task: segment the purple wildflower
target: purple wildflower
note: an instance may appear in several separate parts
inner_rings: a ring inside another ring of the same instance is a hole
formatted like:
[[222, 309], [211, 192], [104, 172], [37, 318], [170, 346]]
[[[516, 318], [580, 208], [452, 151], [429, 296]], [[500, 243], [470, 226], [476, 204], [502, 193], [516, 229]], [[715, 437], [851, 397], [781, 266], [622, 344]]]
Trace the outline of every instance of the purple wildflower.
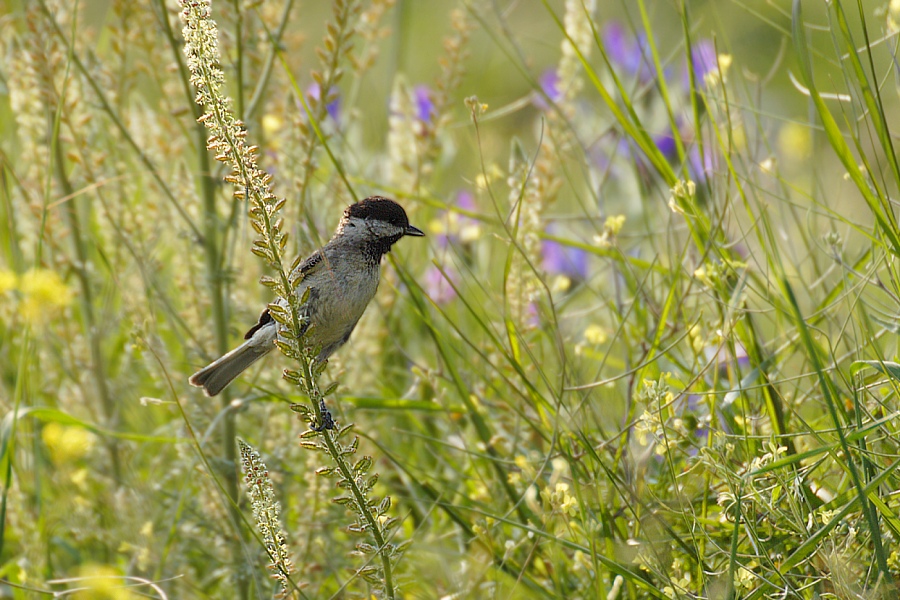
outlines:
[[617, 21], [609, 21], [602, 28], [601, 35], [607, 55], [612, 62], [617, 64], [622, 67], [627, 73], [632, 74], [636, 73], [640, 65], [640, 59], [634, 39], [626, 33], [625, 29], [621, 23]]
[[434, 234], [430, 233], [428, 235], [434, 240], [435, 244], [439, 249], [444, 250], [452, 243], [453, 237], [448, 230], [442, 228], [440, 232]]
[[563, 275], [576, 282], [587, 280], [588, 275], [588, 259], [587, 252], [582, 249], [564, 245], [553, 240], [542, 240], [542, 268], [550, 275]]
[[684, 124], [683, 119], [679, 116], [675, 116], [675, 127], [674, 131], [670, 130], [668, 125], [663, 133], [652, 136], [653, 141], [657, 147], [667, 159], [672, 160], [677, 159], [677, 148], [676, 139], [680, 139], [685, 145], [689, 142], [692, 136], [691, 132], [692, 128]]
[[627, 75], [636, 76], [642, 81], [649, 81], [653, 73], [648, 57], [646, 34], [639, 34], [636, 38], [629, 35], [622, 24], [617, 21], [608, 21], [603, 27], [600, 35], [610, 62], [619, 66]]
[[427, 85], [418, 85], [414, 87], [413, 93], [416, 109], [416, 113], [418, 120], [426, 124], [431, 123], [435, 115], [435, 108], [433, 100], [433, 92]]
[[718, 72], [718, 60], [715, 48], [711, 41], [705, 39], [699, 41], [691, 47], [691, 61], [696, 81], [700, 87], [705, 87], [708, 75]]
[[[335, 95], [333, 100], [327, 103], [326, 106], [327, 113], [333, 120], [337, 122], [340, 116], [340, 96]], [[316, 100], [320, 100], [321, 92], [320, 86], [317, 82], [313, 82], [307, 89], [307, 96], [312, 99]]]
[[667, 132], [660, 135], [653, 136], [653, 142], [664, 156], [669, 159], [671, 159], [675, 157], [677, 153], [677, 148], [674, 136], [671, 132]]
[[539, 83], [543, 94], [535, 93], [533, 101], [534, 105], [538, 108], [545, 111], [550, 109], [550, 104], [547, 99], [554, 103], [558, 102], [563, 96], [559, 88], [559, 75], [554, 67], [543, 72], [539, 79]]
[[436, 304], [441, 305], [447, 304], [456, 298], [457, 294], [454, 286], [458, 285], [459, 281], [459, 275], [453, 270], [446, 269], [443, 271], [433, 264], [426, 272], [424, 276], [424, 287], [427, 294]]

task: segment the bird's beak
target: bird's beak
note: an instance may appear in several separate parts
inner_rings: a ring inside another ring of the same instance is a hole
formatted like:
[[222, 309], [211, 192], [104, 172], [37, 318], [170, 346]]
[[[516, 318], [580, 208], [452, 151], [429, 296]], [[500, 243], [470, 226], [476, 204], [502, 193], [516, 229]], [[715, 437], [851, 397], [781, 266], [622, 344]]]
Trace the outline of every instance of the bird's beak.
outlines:
[[425, 233], [419, 229], [411, 225], [408, 225], [405, 231], [405, 235], [419, 237], [424, 237]]

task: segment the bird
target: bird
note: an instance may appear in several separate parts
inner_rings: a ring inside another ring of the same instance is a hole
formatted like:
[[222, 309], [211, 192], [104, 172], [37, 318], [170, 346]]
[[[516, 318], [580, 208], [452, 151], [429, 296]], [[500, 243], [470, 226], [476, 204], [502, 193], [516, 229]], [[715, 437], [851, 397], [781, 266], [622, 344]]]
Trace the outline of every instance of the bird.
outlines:
[[[302, 261], [291, 274], [291, 280], [302, 279], [294, 291], [300, 299], [306, 297], [300, 308], [303, 321], [301, 333], [307, 334], [303, 342], [310, 347], [320, 349], [313, 362], [321, 364], [346, 343], [379, 286], [382, 257], [404, 236], [423, 237], [424, 232], [410, 224], [406, 213], [402, 206], [393, 200], [382, 196], [372, 196], [346, 207], [331, 240]], [[191, 385], [202, 388], [207, 396], [216, 396], [246, 369], [273, 350], [279, 329], [284, 329], [272, 318], [267, 307], [261, 313], [257, 323], [246, 332], [243, 343], [192, 375], [188, 380]], [[287, 307], [283, 298], [276, 303]]]

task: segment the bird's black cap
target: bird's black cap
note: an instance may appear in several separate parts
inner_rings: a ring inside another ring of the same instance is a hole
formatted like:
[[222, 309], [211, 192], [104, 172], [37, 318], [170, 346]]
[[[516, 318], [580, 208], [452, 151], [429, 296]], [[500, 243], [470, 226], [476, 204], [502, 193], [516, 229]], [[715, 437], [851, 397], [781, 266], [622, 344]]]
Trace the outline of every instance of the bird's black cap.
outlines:
[[410, 225], [405, 210], [396, 202], [388, 198], [377, 196], [372, 196], [350, 206], [344, 211], [345, 219], [354, 218], [366, 220], [381, 220], [404, 230], [407, 235], [420, 236], [425, 234], [420, 230]]

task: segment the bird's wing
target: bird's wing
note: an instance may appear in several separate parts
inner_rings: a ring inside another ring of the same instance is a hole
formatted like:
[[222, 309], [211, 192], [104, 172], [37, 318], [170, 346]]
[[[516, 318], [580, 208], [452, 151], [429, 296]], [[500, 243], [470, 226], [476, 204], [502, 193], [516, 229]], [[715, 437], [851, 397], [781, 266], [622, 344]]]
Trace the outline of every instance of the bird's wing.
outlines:
[[274, 322], [274, 320], [269, 313], [269, 309], [265, 308], [261, 313], [259, 317], [258, 322], [245, 333], [244, 338], [246, 341], [253, 337], [253, 335], [263, 327], [269, 324]]
[[[303, 261], [292, 273], [292, 278], [297, 278], [304, 279], [320, 268], [324, 263], [324, 254], [322, 250], [318, 250]], [[258, 322], [245, 333], [244, 339], [249, 339], [258, 331], [263, 327], [275, 321], [269, 313], [269, 309], [265, 308], [259, 316]], [[304, 332], [307, 325], [304, 328]]]
[[300, 265], [295, 268], [291, 275], [293, 279], [299, 278], [302, 280], [310, 275], [323, 265], [324, 255], [324, 251], [320, 249], [315, 252], [304, 260]]

